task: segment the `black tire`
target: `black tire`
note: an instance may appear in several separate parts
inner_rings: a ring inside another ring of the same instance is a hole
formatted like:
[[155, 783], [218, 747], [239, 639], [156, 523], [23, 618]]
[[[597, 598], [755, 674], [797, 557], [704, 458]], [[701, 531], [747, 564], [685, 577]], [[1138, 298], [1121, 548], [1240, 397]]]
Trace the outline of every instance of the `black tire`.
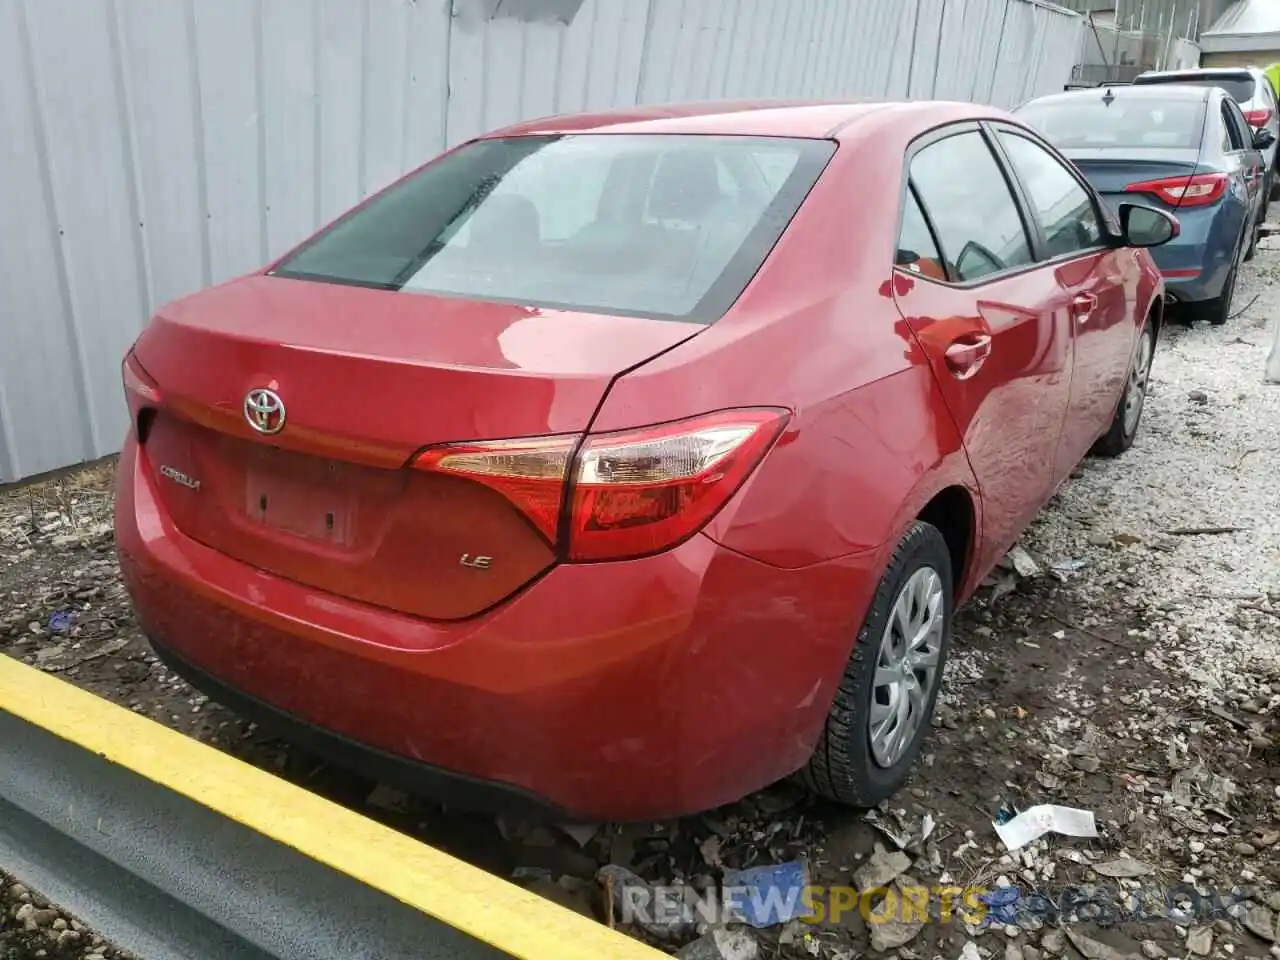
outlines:
[[[1198, 302], [1192, 305], [1192, 319], [1200, 319], [1214, 326], [1225, 325], [1230, 317], [1237, 282], [1242, 251], [1238, 250], [1220, 296], [1211, 300]], [[1242, 238], [1241, 243], [1247, 242]]]
[[1248, 231], [1248, 236], [1247, 247], [1243, 259], [1246, 262], [1252, 261], [1256, 255], [1258, 241], [1260, 240], [1261, 230], [1263, 221], [1260, 213], [1259, 217]]
[[[929, 730], [949, 646], [953, 611], [953, 573], [948, 545], [936, 526], [917, 521], [898, 545], [879, 584], [831, 706], [826, 725], [808, 765], [799, 774], [800, 781], [813, 792], [830, 800], [857, 807], [871, 807], [895, 793], [908, 777]], [[877, 763], [871, 745], [870, 722], [877, 662], [895, 604], [912, 577], [928, 567], [936, 573], [941, 585], [941, 627], [937, 663], [914, 732], [898, 759], [888, 767]]]
[[[1096, 456], [1112, 458], [1119, 456], [1129, 450], [1136, 437], [1140, 426], [1156, 344], [1156, 331], [1149, 318], [1145, 323], [1136, 342], [1126, 383], [1109, 429], [1095, 444], [1092, 453]], [[1136, 417], [1127, 416], [1132, 401], [1137, 403]], [[1139, 364], [1143, 362], [1145, 348], [1145, 370], [1139, 370]], [[1134, 391], [1141, 391], [1135, 397]]]

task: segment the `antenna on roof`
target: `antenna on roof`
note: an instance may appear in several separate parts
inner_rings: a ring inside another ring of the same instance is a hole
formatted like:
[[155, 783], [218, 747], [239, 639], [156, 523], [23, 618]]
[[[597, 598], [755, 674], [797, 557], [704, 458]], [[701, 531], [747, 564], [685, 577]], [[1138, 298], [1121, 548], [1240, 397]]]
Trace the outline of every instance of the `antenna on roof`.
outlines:
[[1114, 102], [1115, 97], [1110, 87], [1108, 87], [1102, 99], [1103, 103], [1108, 107]]

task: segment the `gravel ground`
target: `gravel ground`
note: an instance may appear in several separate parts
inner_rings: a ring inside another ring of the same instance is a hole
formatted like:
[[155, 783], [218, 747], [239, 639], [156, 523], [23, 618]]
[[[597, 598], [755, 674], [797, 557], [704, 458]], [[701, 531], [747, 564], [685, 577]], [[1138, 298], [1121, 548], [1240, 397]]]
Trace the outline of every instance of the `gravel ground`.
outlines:
[[130, 960], [128, 955], [113, 948], [81, 923], [58, 909], [17, 881], [0, 872], [0, 960], [30, 960], [34, 958], [59, 960]]
[[[785, 783], [706, 817], [644, 827], [602, 828], [582, 845], [556, 830], [456, 814], [346, 775], [262, 733], [191, 691], [155, 661], [138, 634], [117, 576], [109, 531], [111, 465], [0, 496], [0, 650], [307, 786], [590, 915], [604, 917], [597, 870], [606, 863], [627, 867], [645, 881], [715, 884], [726, 869], [803, 858], [815, 883], [845, 884], [877, 872], [881, 882], [1019, 887], [1024, 897], [991, 923], [869, 924], [856, 910], [837, 921], [777, 926], [751, 935], [761, 957], [896, 957], [1031, 960], [1063, 954], [1101, 960], [1144, 956], [1278, 957], [1275, 913], [1280, 911], [1280, 500], [1280, 389], [1260, 383], [1273, 323], [1280, 322], [1280, 248], [1264, 250], [1243, 276], [1236, 317], [1224, 328], [1170, 326], [1157, 354], [1143, 431], [1133, 451], [1115, 462], [1087, 461], [1044, 512], [1021, 544], [1037, 575], [1004, 572], [961, 614], [936, 728], [916, 777], [892, 804], [869, 816], [816, 803]], [[1043, 802], [1092, 810], [1100, 836], [1094, 841], [1049, 835], [1009, 856], [994, 832], [992, 819]], [[10, 901], [0, 901], [0, 960], [41, 956], [39, 943]], [[1180, 886], [1167, 902], [1204, 911], [1175, 918], [1125, 909], [1116, 897]], [[674, 950], [698, 931], [627, 929]], [[1025, 896], [1036, 887], [1060, 908], [1056, 916]]]

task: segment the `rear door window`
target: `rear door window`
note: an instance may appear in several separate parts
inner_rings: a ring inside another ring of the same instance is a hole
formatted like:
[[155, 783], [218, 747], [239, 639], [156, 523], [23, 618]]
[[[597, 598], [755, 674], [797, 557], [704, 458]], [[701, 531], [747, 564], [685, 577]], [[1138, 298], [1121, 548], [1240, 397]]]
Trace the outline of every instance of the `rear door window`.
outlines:
[[1021, 135], [1001, 130], [999, 138], [1026, 193], [1045, 239], [1047, 257], [1054, 258], [1095, 249], [1101, 245], [1103, 235], [1099, 217], [1092, 197], [1063, 163], [1037, 143]]
[[1227, 128], [1231, 152], [1238, 152], [1246, 149], [1251, 143], [1251, 137], [1248, 133], [1248, 127], [1238, 107], [1225, 99], [1222, 103], [1224, 123]]
[[948, 280], [948, 273], [935, 239], [918, 201], [913, 188], [908, 188], [905, 202], [895, 264], [908, 270], [938, 280]]
[[974, 281], [1034, 262], [1024, 223], [1005, 176], [982, 133], [975, 131], [953, 135], [923, 147], [911, 160], [910, 180], [935, 230], [943, 256], [960, 282]]
[[582, 134], [481, 139], [436, 160], [357, 209], [286, 258], [273, 273], [280, 277], [562, 309], [711, 323], [729, 308], [761, 266], [836, 149], [832, 141], [746, 136]]

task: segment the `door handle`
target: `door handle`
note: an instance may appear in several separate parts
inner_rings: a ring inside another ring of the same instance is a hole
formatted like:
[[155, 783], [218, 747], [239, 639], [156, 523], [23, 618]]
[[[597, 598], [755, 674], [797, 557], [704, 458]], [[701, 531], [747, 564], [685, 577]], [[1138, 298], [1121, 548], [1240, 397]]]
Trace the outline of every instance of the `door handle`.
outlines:
[[1082, 293], [1075, 296], [1071, 302], [1071, 313], [1079, 323], [1083, 324], [1087, 322], [1097, 305], [1097, 297], [1089, 293]]
[[957, 380], [966, 380], [975, 374], [990, 355], [992, 350], [992, 338], [985, 334], [968, 334], [951, 343], [945, 350], [944, 357], [948, 369]]

